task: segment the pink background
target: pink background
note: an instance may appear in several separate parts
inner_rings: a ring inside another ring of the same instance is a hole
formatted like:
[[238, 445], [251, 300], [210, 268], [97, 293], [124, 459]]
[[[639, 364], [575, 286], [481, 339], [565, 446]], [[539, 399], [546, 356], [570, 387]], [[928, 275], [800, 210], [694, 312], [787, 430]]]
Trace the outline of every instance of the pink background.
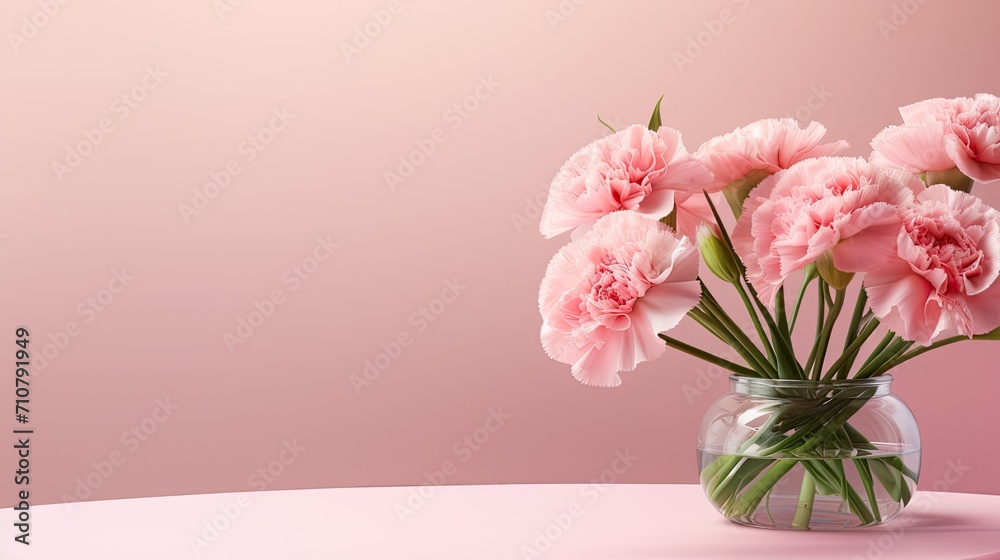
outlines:
[[[0, 330], [12, 357], [15, 326], [28, 325], [34, 351], [51, 355], [32, 375], [33, 486], [36, 503], [262, 489], [381, 485], [437, 483], [583, 482], [603, 471], [619, 451], [638, 457], [623, 482], [695, 482], [694, 437], [702, 412], [728, 385], [693, 359], [675, 353], [626, 375], [617, 391], [581, 387], [538, 344], [537, 287], [548, 259], [566, 239], [545, 241], [537, 234], [537, 204], [554, 172], [575, 149], [604, 133], [596, 114], [619, 126], [647, 120], [654, 101], [664, 93], [664, 122], [683, 131], [688, 147], [757, 118], [788, 115], [820, 121], [865, 157], [871, 136], [898, 119], [895, 107], [925, 98], [1000, 91], [993, 53], [999, 6], [993, 2], [746, 2], [459, 2], [402, 0], [387, 26], [371, 22], [389, 3], [247, 0], [220, 17], [211, 0], [71, 2], [16, 47], [10, 40], [41, 7], [33, 0], [1, 3], [0, 160], [4, 201], [0, 208]], [[893, 387], [913, 408], [923, 430], [925, 487], [961, 466], [949, 490], [999, 494], [997, 433], [981, 423], [996, 410], [995, 345], [979, 343], [951, 347], [902, 368]], [[232, 159], [241, 171], [187, 223], [179, 209]], [[58, 178], [52, 167], [106, 118], [113, 128], [73, 171]], [[282, 295], [268, 317], [231, 353], [224, 338], [276, 289]], [[407, 344], [375, 380], [356, 391], [351, 379], [401, 334]], [[406, 180], [390, 189], [385, 178], [422, 140], [442, 140]], [[261, 137], [271, 142], [252, 161], [240, 146], [284, 107], [295, 116]], [[285, 273], [309, 262], [321, 236], [338, 246], [296, 286]], [[158, 65], [167, 76], [138, 90], [133, 108], [118, 101]], [[725, 351], [686, 321], [677, 333], [715, 352]], [[342, 50], [366, 25], [378, 33], [350, 57]], [[705, 44], [680, 68], [673, 55], [689, 48], [689, 39]], [[450, 302], [435, 301], [453, 278], [465, 287]], [[478, 92], [464, 118], [449, 109]], [[995, 188], [978, 187], [976, 193], [1000, 205]], [[14, 492], [7, 478], [0, 505], [11, 506]], [[158, 399], [177, 406], [169, 415], [154, 411]], [[135, 277], [121, 290], [113, 270]], [[491, 408], [507, 416], [502, 425], [489, 419]], [[424, 306], [435, 320], [419, 319]]]

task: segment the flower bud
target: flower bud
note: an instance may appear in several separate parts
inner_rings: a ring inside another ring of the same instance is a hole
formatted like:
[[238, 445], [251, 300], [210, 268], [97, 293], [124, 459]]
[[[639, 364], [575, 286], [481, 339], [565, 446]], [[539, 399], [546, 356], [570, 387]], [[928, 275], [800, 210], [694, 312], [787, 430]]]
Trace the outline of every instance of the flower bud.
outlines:
[[697, 227], [697, 240], [702, 257], [707, 267], [718, 277], [726, 282], [735, 284], [739, 281], [740, 273], [738, 265], [733, 254], [720, 239], [720, 233], [717, 225], [704, 222]]
[[835, 289], [840, 290], [845, 289], [850, 283], [854, 277], [854, 273], [843, 272], [836, 268], [834, 264], [832, 255], [830, 251], [826, 251], [815, 260], [816, 269], [819, 274], [826, 283]]

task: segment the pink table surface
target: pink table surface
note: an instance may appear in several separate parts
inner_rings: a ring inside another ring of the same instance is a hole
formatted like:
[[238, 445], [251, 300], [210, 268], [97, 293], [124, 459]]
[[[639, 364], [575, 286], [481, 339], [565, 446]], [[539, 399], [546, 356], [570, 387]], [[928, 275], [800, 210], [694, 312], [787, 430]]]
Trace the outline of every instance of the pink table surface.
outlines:
[[900, 517], [884, 527], [837, 533], [771, 531], [742, 527], [725, 521], [711, 508], [696, 485], [500, 485], [424, 487], [422, 499], [418, 488], [406, 487], [302, 490], [133, 499], [32, 507], [31, 546], [12, 543], [12, 509], [2, 510], [4, 548], [9, 559], [57, 559], [146, 560], [198, 558], [215, 559], [528, 559], [754, 559], [917, 559], [1000, 558], [1000, 496], [920, 492]]

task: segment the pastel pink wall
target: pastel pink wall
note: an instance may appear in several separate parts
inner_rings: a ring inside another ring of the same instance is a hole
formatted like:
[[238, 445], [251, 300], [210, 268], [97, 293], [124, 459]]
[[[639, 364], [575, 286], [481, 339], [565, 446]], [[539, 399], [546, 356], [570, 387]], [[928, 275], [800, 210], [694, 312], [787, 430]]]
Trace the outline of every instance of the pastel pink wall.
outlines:
[[[867, 155], [869, 137], [897, 119], [896, 106], [925, 98], [1000, 91], [993, 51], [1000, 6], [994, 2], [840, 1], [445, 2], [382, 1], [220, 0], [71, 2], [32, 33], [23, 22], [41, 9], [35, 0], [15, 0], [0, 4], [0, 29], [8, 39], [0, 51], [0, 160], [4, 203], [0, 204], [0, 333], [12, 355], [15, 326], [30, 326], [36, 354], [51, 341], [48, 361], [32, 375], [35, 503], [245, 490], [368, 485], [447, 483], [586, 481], [608, 467], [618, 451], [638, 458], [620, 482], [695, 482], [694, 433], [704, 408], [727, 387], [693, 360], [679, 354], [642, 366], [615, 391], [582, 387], [539, 349], [536, 289], [548, 259], [564, 240], [544, 241], [537, 233], [537, 206], [545, 185], [569, 153], [603, 133], [596, 114], [617, 125], [645, 122], [654, 101], [664, 93], [664, 121], [684, 132], [688, 147], [757, 118], [790, 115], [822, 121], [858, 155]], [[924, 434], [924, 482], [930, 486], [958, 463], [962, 474], [949, 490], [999, 493], [997, 433], [983, 421], [995, 413], [997, 345], [975, 344], [940, 351], [898, 373], [895, 387], [913, 408]], [[108, 131], [71, 172], [58, 174], [52, 166], [102, 123]], [[278, 289], [268, 317], [229, 351], [225, 337]], [[392, 189], [384, 176], [421, 143], [435, 151]], [[355, 390], [366, 364], [401, 337], [405, 344], [376, 380]], [[680, 333], [716, 352], [724, 351], [685, 322]], [[227, 188], [194, 195], [229, 165]], [[375, 36], [347, 55], [344, 49], [366, 25]], [[999, 205], [996, 189], [980, 188], [976, 193]], [[123, 287], [113, 273], [122, 269], [133, 278]], [[13, 504], [9, 478], [0, 506]], [[243, 143], [259, 132], [262, 151]], [[185, 219], [180, 204], [202, 208]], [[158, 398], [177, 410], [155, 412]], [[442, 295], [449, 281], [463, 286]]]

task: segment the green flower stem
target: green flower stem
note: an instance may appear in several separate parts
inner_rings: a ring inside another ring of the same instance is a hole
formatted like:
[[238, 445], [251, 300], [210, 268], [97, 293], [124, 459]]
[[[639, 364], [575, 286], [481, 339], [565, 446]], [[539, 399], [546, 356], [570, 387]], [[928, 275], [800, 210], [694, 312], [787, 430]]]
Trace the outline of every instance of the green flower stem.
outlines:
[[808, 529], [811, 518], [816, 492], [815, 481], [807, 470], [803, 475], [799, 498], [795, 514], [792, 523], [792, 528], [803, 529]]
[[[873, 444], [862, 434], [848, 422], [843, 426], [854, 448], [871, 451], [879, 449]], [[917, 478], [917, 473], [905, 465], [900, 457], [894, 456], [888, 457], [879, 457], [878, 459], [884, 462], [888, 465], [898, 470], [916, 483]]]
[[[741, 281], [734, 284], [741, 293], [744, 289], [743, 284], [756, 304], [771, 333], [771, 342], [775, 354], [777, 371], [779, 378], [803, 378], [802, 370], [795, 358], [791, 343], [790, 336], [781, 333], [766, 307], [760, 300], [757, 292], [746, 278], [746, 270], [742, 260], [736, 252], [726, 228], [720, 228], [725, 245], [731, 253], [740, 269]], [[705, 197], [717, 223], [722, 224], [723, 222], [714, 203], [708, 193], [703, 191]], [[752, 309], [747, 308], [754, 320], [755, 326], [759, 323]], [[768, 339], [760, 326], [759, 334], [764, 341]]]
[[719, 483], [710, 499], [720, 508], [726, 506], [727, 513], [733, 508], [735, 503], [734, 497], [738, 494], [766, 468], [775, 461], [771, 459], [758, 459], [742, 457], [731, 474]]
[[[701, 484], [707, 489], [708, 489], [713, 480], [725, 464], [725, 461], [721, 460], [724, 457], [719, 457], [703, 468], [699, 474]], [[725, 456], [727, 458], [733, 456]]]
[[874, 461], [869, 464], [873, 473], [877, 477], [892, 499], [897, 502], [904, 502], [904, 492], [908, 494], [908, 489], [900, 471], [891, 469], [884, 461]]
[[841, 489], [841, 485], [839, 481], [829, 475], [826, 470], [808, 467], [809, 463], [804, 461], [804, 469], [813, 478], [817, 493], [824, 495], [831, 495], [838, 494]]
[[[720, 228], [722, 232], [722, 240], [726, 242], [726, 247], [731, 251], [736, 262], [740, 269], [740, 281], [733, 285], [742, 290], [741, 282], [746, 284], [747, 290], [752, 297], [771, 332], [771, 339], [777, 359], [778, 377], [782, 379], [804, 379], [805, 375], [800, 365], [795, 359], [795, 352], [792, 348], [791, 337], [781, 331], [757, 293], [753, 286], [747, 279], [747, 268], [733, 246], [733, 242], [725, 228]], [[721, 224], [723, 220], [708, 193], [703, 191], [716, 222]]]
[[[876, 317], [871, 317], [865, 322], [861, 332], [855, 335], [854, 339], [849, 341], [850, 344], [841, 357], [845, 362], [835, 371], [835, 378], [839, 380], [846, 380], [848, 377], [860, 352], [861, 345], [863, 345], [874, 332], [881, 323]], [[854, 346], [857, 341], [861, 341], [855, 348]], [[862, 318], [863, 323], [866, 320]]]
[[688, 315], [701, 325], [707, 330], [735, 350], [752, 369], [755, 368], [758, 373], [762, 373], [772, 379], [776, 374], [772, 368], [763, 367], [745, 347], [742, 343], [737, 340], [725, 326], [721, 325], [714, 315], [706, 311], [700, 306], [689, 311]]
[[800, 462], [798, 459], [783, 459], [775, 462], [763, 475], [745, 490], [735, 502], [732, 513], [736, 516], [744, 516], [755, 510], [763, 498], [779, 480], [791, 470], [794, 466]]
[[710, 497], [714, 495], [719, 485], [729, 477], [732, 471], [742, 458], [737, 455], [721, 456], [711, 463], [705, 470], [710, 468], [714, 471], [706, 487], [706, 492]]
[[808, 420], [801, 425], [795, 427], [795, 432], [780, 442], [761, 450], [758, 454], [762, 456], [768, 456], [787, 449], [792, 449], [796, 452], [809, 452], [836, 431], [874, 395], [874, 387], [860, 387], [857, 395], [851, 396], [846, 394], [848, 390], [841, 391], [836, 398], [828, 399], [815, 408], [815, 412], [807, 416]]
[[747, 282], [747, 287], [766, 321], [776, 344], [775, 348], [778, 364], [778, 377], [782, 379], [804, 379], [804, 372], [795, 357], [790, 337], [787, 333], [781, 332], [765, 306], [760, 300], [754, 287]]
[[759, 373], [754, 370], [739, 365], [716, 356], [710, 353], [660, 333], [659, 337], [664, 340], [667, 345], [673, 348], [738, 374], [753, 377], [762, 377]]
[[752, 285], [747, 282], [746, 285], [749, 292], [765, 320], [771, 333], [774, 344], [777, 359], [778, 377], [782, 379], [804, 379], [804, 372], [795, 357], [790, 338], [786, 333], [782, 333]]
[[[826, 288], [825, 282], [820, 278], [817, 284], [817, 309], [817, 319], [814, 339], [818, 342], [825, 322], [825, 300], [822, 295]], [[814, 343], [812, 347], [805, 367], [805, 371], [811, 371], [817, 355], [818, 345]]]
[[[742, 492], [747, 486], [753, 482], [762, 471], [773, 464], [776, 461], [772, 459], [763, 460], [759, 459], [747, 459], [747, 462], [750, 466], [745, 474], [741, 474], [738, 484], [736, 486], [733, 496]], [[727, 516], [735, 507], [736, 499], [731, 497], [726, 508]]]
[[751, 368], [759, 367], [757, 362], [740, 341], [736, 339], [729, 329], [722, 325], [718, 319], [711, 313], [706, 310], [700, 305], [693, 309], [688, 314], [706, 329], [735, 350]]
[[[839, 495], [864, 526], [882, 520], [875, 494], [874, 479], [878, 479], [894, 499], [904, 504], [911, 498], [908, 486], [901, 476], [916, 478], [916, 474], [906, 467], [899, 457], [852, 458], [865, 489], [860, 493], [853, 488], [847, 478], [843, 459], [819, 459], [814, 456], [818, 448], [874, 451], [876, 447], [847, 422], [874, 394], [873, 387], [859, 387], [835, 391], [832, 397], [820, 399], [812, 409], [790, 409], [780, 406], [735, 455], [721, 457], [705, 468], [701, 475], [710, 479], [706, 491], [717, 507], [730, 517], [737, 518], [751, 516], [777, 484], [799, 462], [806, 471], [799, 497], [799, 505], [792, 525], [797, 528], [808, 529], [816, 493]], [[752, 458], [741, 455], [761, 439], [764, 450], [755, 450]], [[781, 456], [766, 458], [782, 451]], [[783, 432], [792, 431], [792, 435], [786, 437]]]
[[899, 365], [922, 354], [931, 350], [952, 344], [961, 341], [970, 340], [970, 338], [966, 336], [958, 335], [938, 341], [928, 346], [923, 346], [908, 352], [904, 354], [892, 364], [892, 367]]
[[[727, 477], [740, 460], [740, 455], [725, 455], [717, 458], [702, 471], [703, 482], [706, 471], [711, 473], [710, 477], [706, 490], [710, 495], [713, 494], [718, 485]], [[738, 448], [737, 453], [744, 453], [754, 445], [764, 434], [771, 434], [771, 428], [781, 415], [780, 410], [771, 415], [757, 430], [755, 434], [749, 438]]]
[[834, 326], [838, 318], [844, 303], [846, 289], [837, 289], [834, 302], [819, 338], [816, 344], [818, 348], [816, 354], [812, 378], [819, 381], [824, 365], [826, 354]]
[[838, 379], [846, 379], [846, 373], [849, 372], [861, 348], [876, 329], [880, 323], [877, 318], [872, 318], [859, 333], [856, 334], [845, 349], [842, 355], [834, 363], [821, 379], [827, 381], [833, 378], [835, 373]]
[[[795, 527], [806, 529], [812, 517], [805, 517], [815, 499], [815, 493], [840, 495], [850, 509], [865, 526], [881, 520], [878, 502], [873, 500], [875, 476], [894, 499], [905, 504], [911, 498], [909, 489], [902, 476], [915, 478], [916, 474], [906, 467], [899, 457], [852, 458], [865, 489], [861, 496], [850, 484], [846, 476], [843, 459], [827, 459], [805, 458], [765, 459], [761, 457], [748, 457], [741, 455], [763, 437], [772, 441], [786, 437], [771, 428], [777, 418], [785, 415], [783, 406], [773, 413], [769, 419], [739, 450], [737, 455], [719, 457], [702, 471], [702, 481], [710, 498], [729, 517], [745, 517], [752, 514], [759, 506], [763, 498], [770, 494], [779, 480], [793, 468], [795, 463], [801, 463], [811, 480], [803, 480], [804, 488], [800, 488], [800, 503], [793, 523]], [[843, 418], [848, 418], [873, 394], [870, 387], [846, 392], [845, 403], [834, 402], [841, 399], [825, 399], [818, 414], [827, 424], [820, 424], [820, 440], [808, 439], [789, 451], [792, 455], [809, 453], [826, 442], [844, 449], [857, 449], [872, 450], [876, 447], [847, 422], [839, 422]], [[817, 428], [814, 422], [803, 422], [795, 431], [811, 432]], [[827, 426], [837, 424], [836, 428], [828, 431]], [[772, 467], [762, 476], [758, 477], [767, 467]], [[805, 414], [802, 418], [811, 418], [813, 414]]]
[[871, 375], [873, 377], [881, 375], [889, 371], [901, 362], [899, 360], [912, 346], [915, 343], [911, 341], [904, 341], [893, 355], [884, 364]]
[[895, 333], [890, 330], [883, 338], [877, 346], [873, 350], [871, 354], [862, 365], [862, 370], [866, 367], [895, 339]]
[[831, 404], [824, 410], [819, 410], [803, 424], [795, 427], [795, 432], [783, 440], [761, 450], [758, 454], [762, 456], [767, 456], [776, 454], [787, 449], [804, 449], [808, 451], [812, 446], [803, 442], [818, 441], [829, 435], [829, 433], [835, 430], [836, 426], [831, 429], [821, 437], [809, 436], [809, 434], [823, 429], [825, 424], [832, 421], [842, 412], [848, 408], [850, 402], [845, 401]]
[[914, 471], [905, 465], [900, 457], [896, 456], [892, 456], [890, 457], [879, 457], [880, 461], [889, 466], [897, 470], [905, 476], [911, 479], [916, 484], [919, 475]]
[[856, 374], [854, 378], [859, 379], [869, 378], [878, 371], [895, 356], [904, 345], [910, 344], [894, 333], [890, 332], [893, 337], [889, 343], [876, 355], [874, 351], [872, 355], [866, 363]]
[[724, 310], [711, 293], [707, 286], [702, 282], [702, 291], [703, 297], [700, 305], [717, 319], [721, 325], [725, 326], [730, 332], [745, 348], [754, 358], [757, 362], [762, 372], [778, 374], [766, 357], [762, 354], [757, 346], [732, 319]]
[[783, 335], [788, 336], [790, 335], [786, 310], [785, 301], [784, 288], [783, 286], [777, 290], [775, 301], [775, 314], [778, 328], [780, 329]]
[[871, 362], [864, 367], [855, 375], [855, 379], [861, 379], [873, 377], [880, 375], [886, 372], [895, 365], [894, 360], [902, 356], [914, 343], [901, 338], [897, 335]]
[[693, 319], [712, 334], [728, 345], [733, 346], [737, 343], [734, 338], [720, 325], [719, 325], [711, 315], [704, 311], [699, 307], [693, 308], [687, 315]]
[[[838, 430], [874, 395], [876, 389], [866, 386], [858, 396], [843, 398], [846, 404], [837, 403], [830, 406], [831, 412], [825, 416], [830, 416], [827, 422], [822, 422], [820, 427], [800, 445], [796, 447], [799, 452], [807, 452]], [[797, 430], [795, 435], [799, 435]]]
[[853, 462], [857, 470], [860, 477], [870, 504], [872, 513], [879, 524], [882, 520], [875, 493], [873, 478], [867, 459], [854, 459]]
[[801, 304], [809, 284], [818, 276], [813, 265], [807, 268], [799, 289], [793, 309], [789, 327], [789, 333], [793, 332], [799, 313]]
[[868, 300], [866, 289], [862, 283], [860, 289], [845, 340], [844, 349], [845, 353], [858, 333], [861, 328], [861, 323]]
[[859, 517], [864, 525], [868, 525], [874, 521], [874, 517], [857, 493], [847, 480], [845, 471], [842, 460], [840, 461], [814, 461], [820, 469], [824, 469], [836, 480], [840, 483], [838, 494], [848, 503], [850, 510]]
[[737, 290], [740, 295], [749, 314], [760, 339], [765, 348], [769, 362], [776, 365], [778, 363], [776, 355], [772, 345], [765, 332], [755, 309], [746, 291], [739, 280], [732, 285], [736, 286]]

